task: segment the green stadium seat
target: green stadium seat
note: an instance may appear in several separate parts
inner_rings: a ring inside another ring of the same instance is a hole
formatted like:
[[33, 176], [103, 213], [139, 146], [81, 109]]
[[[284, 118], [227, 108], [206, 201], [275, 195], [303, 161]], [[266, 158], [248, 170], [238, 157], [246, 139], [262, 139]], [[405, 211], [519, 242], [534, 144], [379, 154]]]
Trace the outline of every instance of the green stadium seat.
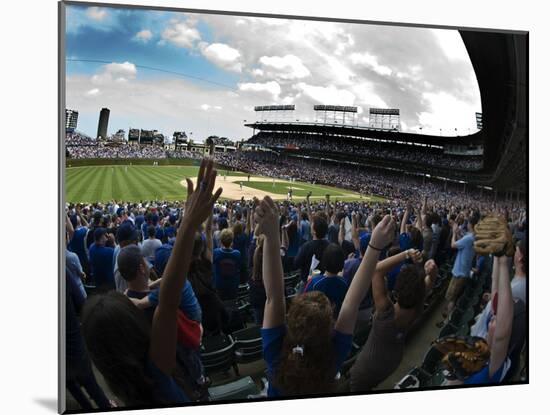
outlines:
[[232, 335], [235, 344], [234, 348], [235, 352], [235, 359], [237, 363], [248, 363], [262, 359], [262, 347], [261, 330], [260, 326], [253, 326], [248, 328], [234, 332]]
[[247, 376], [226, 384], [208, 388], [208, 392], [212, 401], [218, 401], [237, 400], [248, 399], [252, 396], [260, 393], [259, 389], [250, 376]]
[[215, 373], [226, 372], [232, 368], [237, 376], [239, 375], [238, 367], [237, 367], [234, 354], [235, 344], [231, 336], [222, 334], [214, 336], [204, 337], [200, 349], [201, 359], [206, 373], [210, 375]]

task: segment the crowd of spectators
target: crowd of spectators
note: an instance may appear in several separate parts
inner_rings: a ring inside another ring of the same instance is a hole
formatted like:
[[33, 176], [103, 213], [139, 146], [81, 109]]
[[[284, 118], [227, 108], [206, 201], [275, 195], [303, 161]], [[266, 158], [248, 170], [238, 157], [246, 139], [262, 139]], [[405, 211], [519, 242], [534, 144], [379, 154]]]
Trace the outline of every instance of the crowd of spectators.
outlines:
[[[415, 322], [443, 264], [453, 261], [453, 278], [473, 279], [483, 259], [473, 251], [472, 226], [487, 214], [503, 215], [518, 244], [512, 265], [508, 257], [484, 257], [484, 264], [493, 264], [492, 299], [498, 291], [498, 315], [495, 306], [480, 317], [491, 354], [485, 368], [465, 383], [501, 383], [515, 356], [508, 352], [513, 304], [525, 300], [525, 284], [510, 282], [509, 273], [512, 269], [516, 278], [526, 278], [526, 216], [524, 204], [492, 201], [489, 195], [475, 199], [452, 192], [442, 199], [434, 187], [410, 180], [393, 187], [391, 201], [374, 203], [331, 201], [329, 197], [315, 203], [308, 200], [276, 202], [267, 197], [262, 200], [217, 201], [223, 189], [214, 190], [215, 172], [212, 162], [202, 161], [195, 188], [189, 179], [186, 202], [152, 201], [66, 204], [66, 254], [67, 305], [71, 312], [67, 319], [68, 389], [84, 410], [91, 408], [91, 399], [99, 407], [175, 404], [208, 399], [209, 380], [202, 366], [199, 346], [202, 338], [226, 332], [232, 315], [228, 302], [237, 299], [239, 285], [248, 282], [255, 321], [262, 329], [263, 354], [268, 374], [267, 397], [321, 394], [337, 390], [369, 391], [390, 376], [402, 361], [407, 332]], [[339, 370], [351, 351], [353, 334], [357, 327], [372, 320], [372, 331], [351, 369], [348, 384], [340, 383]], [[283, 272], [300, 270], [299, 292], [286, 312]], [[100, 371], [116, 399], [109, 401], [95, 381], [90, 362]], [[341, 180], [340, 175], [351, 174], [356, 182], [368, 181], [361, 172], [331, 172], [325, 179]], [[368, 178], [382, 189], [390, 179], [380, 176]], [[454, 300], [460, 289], [453, 285], [448, 292], [448, 300]], [[247, 158], [250, 168], [259, 168], [258, 161]], [[263, 167], [276, 175], [273, 165]]]
[[244, 151], [231, 153], [215, 153], [215, 159], [219, 164], [236, 170], [243, 171], [259, 175], [290, 180], [297, 180], [315, 184], [329, 185], [347, 189], [366, 195], [374, 194], [394, 200], [401, 200], [406, 198], [427, 196], [439, 203], [454, 203], [460, 205], [468, 203], [483, 206], [491, 201], [488, 192], [476, 191], [464, 193], [464, 186], [458, 183], [447, 182], [446, 187], [443, 181], [434, 181], [416, 176], [406, 175], [400, 172], [393, 173], [388, 171], [357, 166], [346, 167], [332, 163], [292, 157], [276, 157], [269, 152], [257, 151]]
[[259, 133], [246, 142], [250, 144], [259, 144], [267, 147], [290, 148], [305, 150], [315, 150], [330, 153], [345, 153], [357, 156], [363, 156], [374, 159], [394, 160], [402, 162], [417, 163], [441, 167], [446, 167], [463, 170], [480, 170], [483, 166], [483, 156], [464, 156], [444, 154], [442, 149], [432, 149], [428, 147], [417, 147], [409, 145], [401, 145], [369, 141], [348, 137], [327, 137], [320, 135], [305, 134], [265, 133]]

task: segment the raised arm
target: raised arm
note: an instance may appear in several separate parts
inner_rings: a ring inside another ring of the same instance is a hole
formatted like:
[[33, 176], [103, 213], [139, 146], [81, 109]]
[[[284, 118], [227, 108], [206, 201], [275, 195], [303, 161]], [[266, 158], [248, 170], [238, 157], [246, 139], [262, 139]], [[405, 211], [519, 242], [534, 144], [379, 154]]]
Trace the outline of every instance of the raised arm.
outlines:
[[408, 205], [407, 207], [402, 218], [400, 228], [400, 234], [406, 233], [406, 225], [411, 213], [410, 207]]
[[328, 194], [326, 194], [325, 199], [326, 202], [325, 207], [325, 212], [327, 216], [327, 221], [329, 221], [331, 217], [330, 212], [330, 195]]
[[266, 295], [266, 300], [264, 312], [263, 328], [270, 328], [277, 327], [284, 324], [286, 311], [285, 305], [283, 271], [280, 253], [279, 226], [279, 216], [277, 207], [270, 197], [266, 195], [255, 211], [255, 215], [258, 225], [257, 229], [258, 235], [264, 234], [262, 265], [262, 274]]
[[395, 226], [395, 222], [387, 214], [376, 227], [373, 232], [369, 246], [354, 277], [343, 302], [342, 306], [335, 325], [335, 329], [344, 334], [352, 334], [354, 330], [358, 312], [359, 305], [366, 294], [370, 286], [381, 249], [389, 244], [393, 238]]
[[211, 210], [210, 213], [205, 224], [206, 247], [204, 257], [211, 262], [213, 262], [213, 233], [212, 229], [213, 213]]
[[310, 201], [311, 192], [309, 192], [306, 197], [306, 204], [308, 219], [312, 224], [312, 220], [313, 221], [311, 208]]
[[190, 264], [195, 233], [211, 211], [214, 203], [222, 192], [221, 187], [212, 195], [215, 182], [216, 173], [211, 160], [203, 160], [200, 167], [197, 180], [198, 188], [194, 191], [192, 182], [187, 178], [187, 199], [185, 213], [178, 230], [174, 247], [164, 271], [159, 294], [159, 304], [155, 311], [153, 318], [149, 356], [156, 367], [166, 374], [170, 375], [176, 364], [176, 344], [177, 340], [176, 319], [181, 293], [185, 283]]
[[458, 228], [459, 228], [457, 223], [455, 221], [453, 224], [452, 231], [451, 244], [451, 248], [455, 249], [459, 248], [458, 247], [456, 243], [457, 242]]
[[71, 241], [73, 239], [74, 233], [74, 228], [72, 224], [68, 215], [66, 215], [66, 230], [68, 234], [69, 241]]
[[496, 371], [500, 368], [507, 357], [509, 341], [512, 333], [513, 317], [513, 300], [509, 275], [508, 262], [506, 256], [497, 257], [498, 273], [498, 303], [496, 319], [496, 325], [491, 346], [490, 344], [491, 352], [489, 367], [489, 376], [492, 377]]
[[351, 233], [352, 241], [356, 250], [360, 250], [360, 241], [358, 231], [358, 225], [357, 214], [353, 214], [352, 217], [352, 226]]
[[339, 226], [338, 241], [339, 245], [343, 245], [342, 244], [345, 238], [345, 218], [341, 218], [343, 219], [340, 222]]

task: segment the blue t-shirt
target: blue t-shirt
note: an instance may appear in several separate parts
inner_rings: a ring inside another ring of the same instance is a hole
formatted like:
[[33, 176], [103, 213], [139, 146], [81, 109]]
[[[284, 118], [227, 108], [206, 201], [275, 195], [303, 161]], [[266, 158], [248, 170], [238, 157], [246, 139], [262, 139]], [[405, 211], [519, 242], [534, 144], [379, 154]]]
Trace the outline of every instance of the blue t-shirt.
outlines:
[[[180, 295], [180, 302], [179, 307], [182, 312], [190, 319], [201, 323], [202, 317], [202, 311], [199, 303], [193, 290], [191, 283], [187, 279]], [[150, 292], [148, 296], [149, 301], [156, 307], [159, 301], [159, 289], [155, 289]]]
[[97, 246], [94, 242], [90, 247], [89, 251], [91, 272], [96, 286], [110, 285], [114, 290], [115, 286], [113, 264], [114, 248], [103, 246]]
[[[343, 277], [349, 288], [357, 271], [362, 261], [362, 258], [359, 257], [346, 260], [344, 264]], [[370, 289], [369, 290], [363, 299], [360, 304], [359, 309], [365, 309], [373, 306], [372, 293]]]
[[509, 359], [506, 359], [499, 369], [494, 373], [492, 377], [489, 376], [489, 364], [483, 367], [483, 369], [467, 378], [464, 382], [464, 384], [497, 384], [501, 383], [503, 378], [510, 366], [510, 362]]
[[242, 263], [244, 264], [248, 256], [248, 252], [250, 241], [249, 237], [246, 234], [242, 233], [234, 237], [233, 244], [233, 249], [239, 251], [240, 253]]
[[159, 276], [162, 276], [163, 273], [168, 261], [172, 251], [173, 245], [167, 243], [162, 245], [155, 250], [154, 263], [154, 267]]
[[181, 388], [176, 383], [172, 377], [167, 375], [157, 368], [151, 360], [147, 360], [145, 370], [146, 374], [153, 380], [153, 397], [160, 402], [170, 404], [185, 403], [190, 401]]
[[310, 240], [311, 240], [311, 229], [310, 222], [306, 220], [301, 220], [299, 229], [299, 233], [302, 240], [306, 242]]
[[[263, 354], [267, 367], [269, 382], [267, 397], [274, 397], [281, 396], [281, 393], [273, 385], [274, 374], [279, 366], [281, 357], [280, 354], [282, 349], [284, 337], [286, 333], [286, 325], [282, 325], [277, 327], [267, 329], [261, 328]], [[335, 377], [341, 366], [349, 354], [351, 349], [353, 336], [350, 334], [344, 334], [334, 329], [332, 340], [336, 371], [334, 374]], [[306, 349], [303, 353], [307, 353]]]
[[234, 249], [216, 248], [213, 253], [214, 277], [214, 286], [220, 293], [224, 300], [236, 298], [240, 279], [241, 255], [239, 251]]
[[348, 285], [344, 278], [336, 276], [331, 277], [327, 277], [322, 274], [311, 279], [306, 286], [304, 292], [319, 291], [323, 292], [328, 298], [333, 305], [334, 309], [334, 315], [337, 317], [348, 289]]
[[87, 232], [87, 228], [81, 227], [76, 229], [72, 238], [68, 245], [68, 250], [75, 253], [78, 257], [82, 266], [87, 268], [88, 264], [88, 260], [87, 253], [85, 247], [85, 241]]
[[472, 263], [475, 255], [474, 246], [474, 234], [471, 232], [465, 234], [461, 239], [455, 242], [457, 249], [457, 254], [452, 271], [453, 277], [470, 277], [470, 272], [472, 267]]

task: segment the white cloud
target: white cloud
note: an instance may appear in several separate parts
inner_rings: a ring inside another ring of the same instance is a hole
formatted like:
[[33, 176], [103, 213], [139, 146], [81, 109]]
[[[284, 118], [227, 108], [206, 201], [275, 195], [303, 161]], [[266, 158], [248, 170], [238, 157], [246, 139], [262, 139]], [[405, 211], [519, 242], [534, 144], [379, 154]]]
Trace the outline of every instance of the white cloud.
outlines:
[[288, 54], [282, 57], [278, 56], [262, 56], [259, 60], [260, 64], [263, 66], [267, 76], [270, 77], [279, 78], [285, 80], [291, 80], [304, 78], [309, 76], [312, 74], [309, 70], [303, 63], [301, 59], [294, 55]]
[[113, 81], [118, 82], [127, 82], [128, 80], [135, 79], [137, 72], [136, 65], [127, 61], [123, 63], [116, 63], [114, 62], [103, 66], [100, 73], [93, 75], [91, 79], [93, 84], [103, 84], [108, 83]]
[[107, 15], [107, 11], [103, 8], [95, 7], [88, 7], [86, 11], [86, 15], [91, 19], [97, 21], [103, 21]]
[[251, 69], [251, 74], [256, 77], [262, 77], [264, 75], [264, 71], [262, 69], [256, 68], [252, 70]]
[[238, 86], [239, 90], [243, 91], [258, 92], [266, 92], [271, 94], [274, 98], [278, 97], [281, 92], [281, 88], [279, 84], [274, 81], [263, 83], [239, 83]]
[[463, 60], [467, 54], [465, 46], [458, 31], [457, 30], [431, 29], [436, 38], [441, 48], [449, 60]]
[[200, 107], [202, 110], [207, 111], [211, 109], [217, 110], [221, 110], [223, 108], [220, 106], [212, 106], [208, 104], [202, 104]]
[[149, 30], [145, 29], [140, 31], [134, 36], [135, 40], [142, 41], [140, 42], [147, 43], [152, 37], [152, 32]]
[[84, 95], [92, 97], [98, 95], [100, 91], [98, 88], [94, 88], [89, 90]]
[[177, 46], [190, 49], [194, 47], [195, 42], [201, 41], [201, 36], [197, 29], [188, 24], [190, 22], [183, 22], [175, 20], [170, 20], [171, 25], [164, 30], [162, 34], [162, 39], [171, 43]]
[[213, 43], [207, 46], [202, 45], [201, 50], [202, 54], [210, 61], [218, 66], [231, 71], [240, 72], [242, 71], [242, 64], [240, 61], [241, 55], [239, 51], [225, 44], [219, 43]]
[[310, 85], [301, 82], [294, 86], [305, 95], [318, 102], [325, 105], [337, 105], [350, 106], [354, 104], [355, 99], [355, 95], [349, 91], [344, 89], [338, 89], [332, 85], [326, 87]]
[[355, 53], [351, 54], [350, 59], [353, 64], [358, 65], [363, 65], [374, 71], [380, 75], [384, 76], [388, 76], [392, 74], [392, 69], [384, 65], [380, 65], [377, 58], [367, 52], [361, 53]]
[[419, 122], [423, 127], [423, 133], [439, 134], [442, 127], [444, 135], [456, 135], [454, 128], [457, 128], [458, 133], [463, 134], [469, 129], [473, 132], [476, 131], [475, 109], [469, 104], [445, 92], [438, 93], [426, 93], [422, 94], [423, 99], [429, 102], [430, 110], [419, 114]]
[[364, 82], [353, 86], [352, 90], [356, 96], [358, 101], [362, 103], [369, 108], [373, 107], [378, 108], [387, 108], [388, 106], [386, 102], [377, 94], [374, 91], [374, 86], [369, 82]]

